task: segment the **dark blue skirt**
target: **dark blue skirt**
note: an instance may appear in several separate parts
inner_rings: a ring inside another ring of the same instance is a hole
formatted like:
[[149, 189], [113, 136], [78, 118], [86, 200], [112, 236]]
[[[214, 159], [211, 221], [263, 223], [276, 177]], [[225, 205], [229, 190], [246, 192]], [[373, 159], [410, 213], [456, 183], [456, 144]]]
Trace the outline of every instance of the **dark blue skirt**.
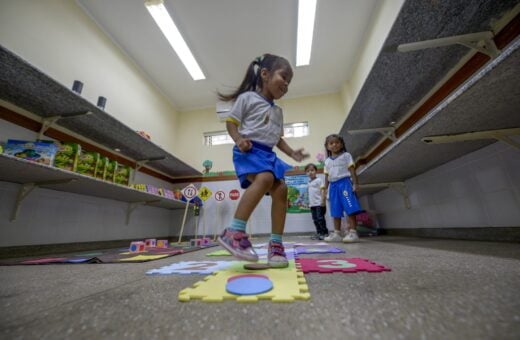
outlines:
[[252, 183], [246, 178], [250, 174], [255, 174], [265, 172], [271, 172], [276, 180], [283, 180], [286, 171], [293, 168], [290, 165], [279, 159], [270, 147], [256, 142], [252, 142], [253, 146], [248, 152], [241, 152], [235, 144], [233, 150], [233, 161], [236, 173], [242, 188], [247, 188]]

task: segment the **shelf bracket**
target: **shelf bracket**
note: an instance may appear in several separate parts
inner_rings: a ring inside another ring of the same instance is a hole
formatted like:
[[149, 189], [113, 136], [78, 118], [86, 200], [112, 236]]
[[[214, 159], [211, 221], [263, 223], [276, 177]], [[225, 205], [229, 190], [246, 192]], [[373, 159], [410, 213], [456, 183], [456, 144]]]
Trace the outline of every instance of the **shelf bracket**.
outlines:
[[22, 201], [36, 188], [42, 186], [56, 184], [64, 184], [76, 181], [78, 179], [65, 179], [67, 180], [45, 181], [44, 182], [26, 183], [22, 184], [18, 192], [14, 207], [13, 208], [10, 220], [11, 222], [15, 221], [18, 215]]
[[154, 161], [162, 160], [166, 158], [166, 156], [161, 156], [157, 157], [154, 157], [146, 159], [136, 161], [135, 168], [132, 174], [132, 179], [131, 181], [134, 185], [135, 183], [135, 178], [137, 171], [145, 165], [146, 163]]
[[45, 132], [57, 122], [55, 121], [57, 121], [63, 117], [60, 116], [53, 116], [49, 117], [43, 118], [42, 123], [42, 125], [38, 134], [38, 140], [41, 140]]
[[502, 141], [520, 149], [520, 144], [508, 136], [520, 135], [520, 128], [511, 128], [507, 129], [491, 130], [448, 135], [428, 136], [421, 139], [424, 143], [429, 144], [437, 144], [457, 142], [474, 140], [489, 139], [494, 139]]
[[130, 221], [130, 217], [134, 210], [139, 206], [143, 205], [143, 206], [151, 204], [158, 202], [160, 202], [160, 200], [150, 200], [152, 201], [148, 201], [132, 202], [128, 203], [126, 214], [125, 224], [128, 225]]
[[390, 139], [394, 142], [397, 138], [395, 134], [395, 127], [391, 126], [390, 127], [374, 128], [365, 129], [349, 130], [347, 132], [352, 135], [360, 134], [375, 133], [379, 133], [385, 137]]
[[410, 209], [411, 207], [409, 196], [406, 185], [404, 182], [389, 182], [385, 183], [378, 183], [364, 184], [360, 184], [360, 188], [361, 190], [365, 189], [378, 188], [391, 188], [397, 191], [402, 195], [404, 203], [406, 209]]
[[89, 115], [93, 113], [89, 111], [86, 112], [73, 114], [72, 114], [65, 116], [58, 115], [54, 116], [46, 117], [42, 119], [42, 125], [38, 134], [38, 139], [41, 140], [44, 135], [44, 134], [49, 128], [53, 127], [56, 122], [61, 119], [74, 118], [80, 116]]
[[489, 31], [483, 31], [485, 32], [474, 33], [441, 38], [422, 41], [398, 45], [397, 50], [400, 52], [407, 52], [425, 49], [459, 44], [487, 55], [494, 60], [500, 53], [500, 51], [493, 40], [494, 36], [493, 32]]

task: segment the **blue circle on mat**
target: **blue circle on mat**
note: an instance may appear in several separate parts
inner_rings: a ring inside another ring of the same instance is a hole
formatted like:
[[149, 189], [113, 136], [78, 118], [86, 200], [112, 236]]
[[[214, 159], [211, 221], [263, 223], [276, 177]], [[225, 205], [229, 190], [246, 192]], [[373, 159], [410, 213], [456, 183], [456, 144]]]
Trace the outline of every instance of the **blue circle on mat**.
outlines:
[[256, 277], [247, 276], [243, 277], [240, 277], [228, 282], [226, 285], [226, 292], [237, 295], [252, 295], [261, 294], [269, 291], [273, 289], [273, 285], [270, 279], [261, 277]]

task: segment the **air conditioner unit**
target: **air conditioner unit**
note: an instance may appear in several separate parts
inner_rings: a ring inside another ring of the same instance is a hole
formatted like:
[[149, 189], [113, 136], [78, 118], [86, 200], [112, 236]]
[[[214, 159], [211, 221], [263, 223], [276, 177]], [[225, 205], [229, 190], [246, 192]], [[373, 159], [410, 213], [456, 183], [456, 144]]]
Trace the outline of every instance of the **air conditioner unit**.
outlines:
[[216, 113], [218, 117], [221, 122], [224, 122], [228, 116], [229, 112], [230, 111], [232, 107], [234, 102], [232, 101], [225, 102], [223, 101], [218, 101], [216, 104]]

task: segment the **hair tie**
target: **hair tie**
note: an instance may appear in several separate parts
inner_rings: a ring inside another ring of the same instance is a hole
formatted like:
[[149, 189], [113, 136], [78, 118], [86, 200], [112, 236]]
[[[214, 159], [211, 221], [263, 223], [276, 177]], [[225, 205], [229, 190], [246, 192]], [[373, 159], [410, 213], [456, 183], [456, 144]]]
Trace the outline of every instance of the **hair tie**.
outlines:
[[264, 56], [262, 55], [257, 57], [256, 57], [254, 61], [256, 64], [260, 66], [260, 65], [262, 62], [264, 58]]

